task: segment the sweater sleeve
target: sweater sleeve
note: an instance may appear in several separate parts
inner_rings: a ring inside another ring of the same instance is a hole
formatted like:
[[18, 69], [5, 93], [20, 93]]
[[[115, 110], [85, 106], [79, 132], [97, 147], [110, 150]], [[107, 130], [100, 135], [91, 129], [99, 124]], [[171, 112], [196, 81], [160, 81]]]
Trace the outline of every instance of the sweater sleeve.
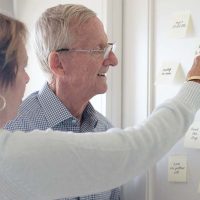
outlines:
[[56, 199], [64, 197], [69, 197], [85, 195], [93, 193], [105, 191], [121, 185], [140, 173], [163, 156], [184, 134], [193, 120], [196, 112], [200, 107], [200, 85], [192, 82], [187, 82], [182, 88], [175, 98], [167, 101], [158, 107], [147, 120], [138, 126], [122, 129], [113, 128], [105, 132], [80, 134], [66, 133], [48, 130], [44, 132], [36, 130], [28, 134], [21, 132], [11, 133], [5, 130], [1, 130], [0, 141], [0, 199], [14, 199], [19, 200], [32, 199], [37, 200]]

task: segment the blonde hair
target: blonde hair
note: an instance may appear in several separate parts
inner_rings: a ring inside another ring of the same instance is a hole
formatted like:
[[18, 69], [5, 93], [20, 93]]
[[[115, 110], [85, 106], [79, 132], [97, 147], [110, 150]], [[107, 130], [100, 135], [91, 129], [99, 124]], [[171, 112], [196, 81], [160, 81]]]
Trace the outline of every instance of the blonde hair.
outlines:
[[21, 22], [13, 18], [0, 13], [0, 85], [6, 87], [10, 84], [11, 84], [15, 81], [16, 75], [18, 68], [17, 61], [17, 57], [19, 48], [18, 48], [21, 42], [25, 42], [26, 38], [27, 31], [25, 25]]
[[95, 12], [82, 5], [68, 4], [60, 5], [47, 9], [38, 20], [35, 27], [35, 46], [36, 54], [40, 62], [43, 71], [46, 72], [50, 80], [52, 79], [52, 74], [50, 69], [48, 65], [48, 57], [51, 51], [59, 49], [69, 47], [74, 42], [73, 33], [74, 28], [79, 26], [84, 23], [89, 19], [96, 16]]

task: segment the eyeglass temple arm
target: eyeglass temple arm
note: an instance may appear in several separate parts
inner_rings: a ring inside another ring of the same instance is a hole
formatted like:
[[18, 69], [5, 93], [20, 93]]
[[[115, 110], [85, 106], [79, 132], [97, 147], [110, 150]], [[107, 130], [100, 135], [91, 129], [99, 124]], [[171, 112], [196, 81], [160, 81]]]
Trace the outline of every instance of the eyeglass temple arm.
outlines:
[[67, 48], [63, 48], [56, 50], [56, 52], [69, 51], [69, 49]]

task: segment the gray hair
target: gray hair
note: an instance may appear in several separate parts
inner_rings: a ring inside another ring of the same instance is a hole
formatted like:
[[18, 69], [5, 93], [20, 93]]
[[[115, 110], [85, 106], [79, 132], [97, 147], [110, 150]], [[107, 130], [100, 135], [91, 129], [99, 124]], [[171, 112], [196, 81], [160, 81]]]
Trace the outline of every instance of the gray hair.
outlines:
[[49, 67], [48, 62], [48, 57], [51, 51], [56, 50], [62, 48], [70, 47], [74, 40], [73, 35], [72, 27], [77, 27], [84, 23], [89, 19], [96, 16], [95, 12], [82, 5], [68, 4], [60, 5], [47, 9], [38, 20], [35, 27], [35, 46], [36, 54], [40, 62], [42, 69], [49, 77], [49, 82], [53, 76]]

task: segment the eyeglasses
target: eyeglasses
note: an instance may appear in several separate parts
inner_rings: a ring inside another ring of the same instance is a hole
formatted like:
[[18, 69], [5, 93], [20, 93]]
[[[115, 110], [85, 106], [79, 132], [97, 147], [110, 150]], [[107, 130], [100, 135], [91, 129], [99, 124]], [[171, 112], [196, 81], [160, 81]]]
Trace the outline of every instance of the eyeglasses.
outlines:
[[116, 47], [116, 43], [108, 43], [106, 47], [102, 49], [76, 49], [62, 48], [55, 51], [57, 52], [61, 52], [65, 51], [70, 52], [84, 52], [92, 54], [98, 54], [103, 55], [103, 58], [106, 59], [108, 58], [111, 51], [114, 52]]

